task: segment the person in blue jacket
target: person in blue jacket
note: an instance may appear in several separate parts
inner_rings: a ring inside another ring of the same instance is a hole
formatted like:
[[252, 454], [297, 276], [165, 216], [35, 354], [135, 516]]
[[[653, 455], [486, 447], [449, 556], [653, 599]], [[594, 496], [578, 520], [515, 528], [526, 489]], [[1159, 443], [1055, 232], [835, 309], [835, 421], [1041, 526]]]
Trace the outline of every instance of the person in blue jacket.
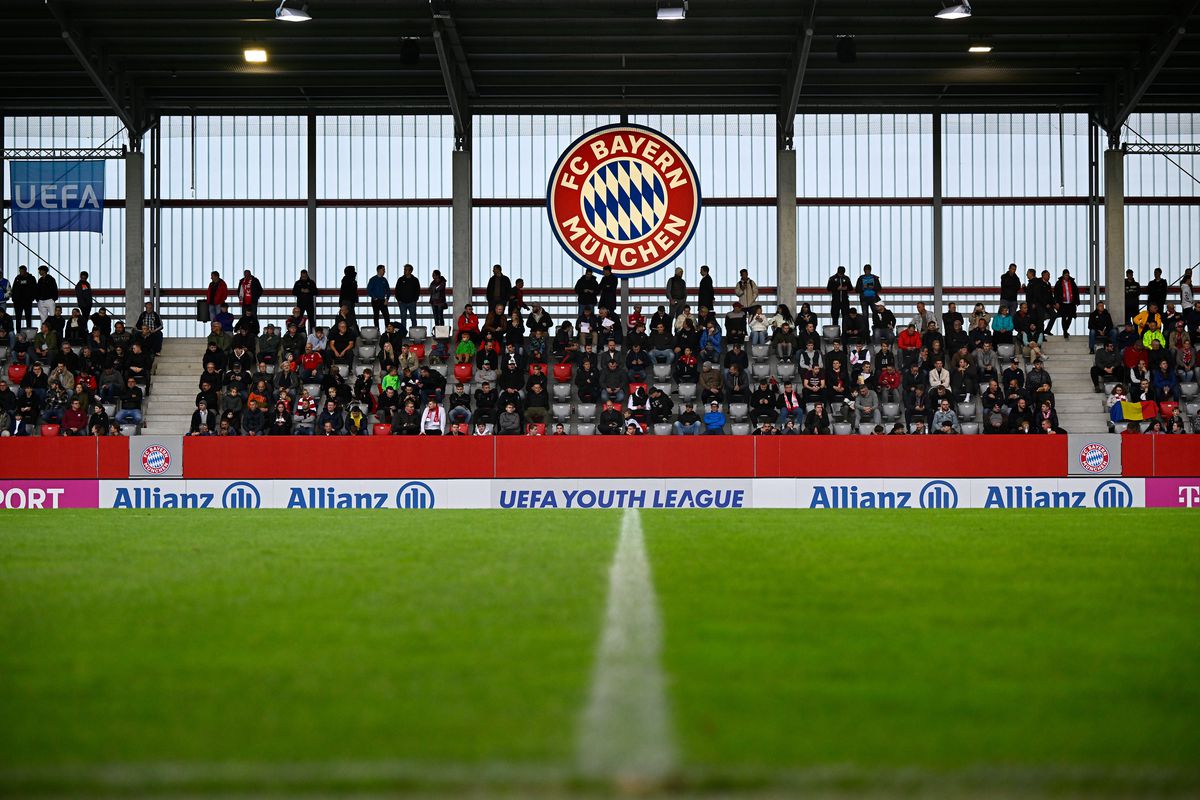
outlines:
[[384, 328], [391, 321], [388, 306], [388, 299], [391, 292], [391, 286], [385, 275], [386, 270], [385, 265], [381, 264], [376, 267], [376, 274], [368, 281], [367, 292], [371, 302], [374, 324], [378, 330], [380, 316], [384, 321]]
[[703, 419], [706, 435], [722, 435], [724, 432], [724, 427], [726, 423], [726, 415], [720, 411], [720, 405], [716, 400], [710, 403], [710, 410], [706, 412]]

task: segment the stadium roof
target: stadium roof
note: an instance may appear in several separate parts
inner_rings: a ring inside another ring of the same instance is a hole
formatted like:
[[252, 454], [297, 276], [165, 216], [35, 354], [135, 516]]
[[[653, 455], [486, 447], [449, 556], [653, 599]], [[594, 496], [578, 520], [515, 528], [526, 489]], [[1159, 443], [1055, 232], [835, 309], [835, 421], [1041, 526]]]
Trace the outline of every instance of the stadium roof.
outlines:
[[[1109, 126], [1130, 110], [1189, 111], [1200, 108], [1200, 28], [1196, 0], [973, 0], [974, 16], [956, 21], [934, 19], [947, 0], [691, 0], [684, 21], [659, 21], [654, 0], [305, 0], [313, 20], [298, 25], [277, 22], [273, 0], [5, 0], [0, 6], [0, 107], [7, 113], [100, 111], [116, 105], [141, 127], [156, 113], [409, 111], [468, 114], [528, 112], [757, 112], [885, 110], [1004, 111], [1060, 109], [1093, 113]], [[242, 47], [253, 40], [269, 52], [268, 64], [245, 64]], [[838, 59], [840, 36], [853, 36], [853, 61]], [[420, 52], [415, 64], [401, 54], [405, 39], [414, 39]], [[989, 54], [968, 53], [973, 43], [992, 46]]]

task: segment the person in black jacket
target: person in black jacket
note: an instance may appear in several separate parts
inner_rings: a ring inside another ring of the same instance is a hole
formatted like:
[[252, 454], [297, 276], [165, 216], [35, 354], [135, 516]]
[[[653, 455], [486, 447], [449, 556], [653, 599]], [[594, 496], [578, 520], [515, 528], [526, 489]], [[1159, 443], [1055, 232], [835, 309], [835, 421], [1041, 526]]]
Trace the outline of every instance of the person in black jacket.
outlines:
[[611, 312], [617, 312], [617, 296], [619, 285], [618, 280], [614, 274], [610, 266], [604, 266], [603, 275], [599, 281], [598, 288], [599, 298], [598, 303], [600, 308], [608, 309]]
[[43, 265], [38, 268], [39, 277], [36, 286], [36, 298], [40, 317], [42, 322], [47, 322], [53, 314], [59, 295], [57, 281], [50, 275], [48, 266]]
[[1161, 310], [1167, 308], [1167, 296], [1169, 285], [1167, 281], [1162, 277], [1162, 268], [1154, 268], [1154, 278], [1146, 285], [1147, 305], [1155, 305]]
[[293, 294], [296, 299], [296, 305], [301, 315], [307, 319], [308, 333], [314, 333], [316, 325], [315, 300], [319, 292], [316, 283], [310, 277], [307, 269], [302, 269], [298, 280], [294, 283]]
[[830, 277], [827, 283], [827, 289], [831, 297], [831, 325], [838, 325], [840, 318], [847, 314], [850, 308], [849, 294], [853, 290], [853, 285], [848, 277], [844, 266], [839, 266], [835, 274]]
[[12, 283], [10, 291], [14, 307], [14, 316], [16, 328], [19, 329], [23, 319], [27, 328], [32, 328], [32, 309], [36, 301], [37, 287], [37, 282], [29, 272], [27, 265], [19, 265], [17, 274]]
[[245, 268], [242, 279], [239, 281], [237, 294], [244, 313], [248, 311], [256, 313], [259, 301], [263, 293], [263, 288], [258, 278], [252, 274], [251, 270]]
[[1000, 277], [1000, 292], [1001, 304], [1006, 305], [1011, 309], [1017, 307], [1021, 285], [1021, 281], [1016, 263], [1013, 263], [1008, 266], [1008, 270]]
[[[399, 307], [399, 318], [398, 322], [399, 330], [407, 336], [408, 326], [415, 326], [417, 322], [417, 304], [420, 296], [421, 288], [420, 282], [413, 274], [413, 265], [405, 264], [403, 268], [403, 274], [397, 279], [394, 290], [394, 295]], [[411, 322], [405, 324], [411, 317]]]
[[81, 314], [85, 321], [90, 319], [94, 300], [92, 287], [89, 280], [89, 273], [85, 271], [80, 273], [79, 279], [75, 285], [74, 289], [76, 302]]
[[1089, 340], [1089, 353], [1094, 354], [1098, 342], [1102, 344], [1108, 341], [1115, 341], [1115, 327], [1111, 316], [1106, 307], [1104, 301], [1099, 301], [1095, 309], [1091, 313], [1088, 320]]
[[1138, 312], [1140, 303], [1140, 298], [1142, 291], [1142, 287], [1135, 277], [1132, 269], [1127, 269], [1124, 284], [1125, 308], [1125, 317], [1124, 322], [1130, 322]]
[[715, 306], [715, 293], [709, 267], [703, 264], [700, 268], [701, 277], [698, 288], [698, 307], [704, 308], [712, 311]]
[[579, 313], [581, 317], [586, 309], [589, 312], [594, 312], [600, 288], [598, 281], [590, 270], [585, 269], [583, 274], [576, 282], [573, 288], [577, 298]]
[[493, 273], [486, 287], [487, 309], [493, 309], [498, 305], [503, 305], [506, 309], [512, 292], [512, 285], [510, 280], [503, 272], [500, 264], [494, 264]]
[[352, 264], [344, 268], [344, 274], [340, 286], [338, 300], [339, 306], [348, 307], [351, 311], [355, 311], [358, 301], [359, 289], [356, 269]]

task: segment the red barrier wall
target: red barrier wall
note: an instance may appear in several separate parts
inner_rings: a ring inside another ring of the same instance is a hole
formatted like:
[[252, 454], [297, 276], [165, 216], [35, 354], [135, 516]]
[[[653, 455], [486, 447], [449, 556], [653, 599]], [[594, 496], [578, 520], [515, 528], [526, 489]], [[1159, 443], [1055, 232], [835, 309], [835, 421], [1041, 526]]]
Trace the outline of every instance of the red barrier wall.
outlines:
[[[184, 477], [196, 479], [340, 478], [385, 479], [521, 478], [780, 477], [1065, 477], [1068, 445], [1065, 437], [838, 437], [386, 437], [344, 437], [184, 438]], [[0, 438], [0, 479], [127, 479], [130, 440], [122, 437], [60, 437], [56, 438]], [[1172, 477], [1200, 475], [1200, 436], [1125, 436], [1122, 441], [1123, 474], [1127, 477]]]
[[373, 479], [408, 478], [493, 478], [495, 437], [298, 437], [184, 438], [184, 475], [189, 478], [356, 478]]

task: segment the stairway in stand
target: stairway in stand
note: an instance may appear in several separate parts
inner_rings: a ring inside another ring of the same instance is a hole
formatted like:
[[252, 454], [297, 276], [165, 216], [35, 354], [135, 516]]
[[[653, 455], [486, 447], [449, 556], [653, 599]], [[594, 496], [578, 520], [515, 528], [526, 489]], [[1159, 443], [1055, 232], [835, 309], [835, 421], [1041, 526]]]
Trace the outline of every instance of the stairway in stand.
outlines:
[[160, 356], [156, 359], [151, 394], [147, 401], [145, 419], [142, 434], [180, 434], [187, 433], [195, 406], [195, 400], [198, 389], [198, 379], [202, 369], [202, 360], [206, 345], [204, 339], [166, 339]]
[[1059, 333], [1047, 340], [1044, 350], [1047, 370], [1052, 378], [1056, 409], [1061, 427], [1070, 433], [1107, 433], [1107, 418], [1103, 410], [1103, 395], [1096, 393], [1090, 379], [1090, 370], [1094, 362], [1094, 357], [1088, 353], [1087, 338], [1085, 333], [1066, 340]]

